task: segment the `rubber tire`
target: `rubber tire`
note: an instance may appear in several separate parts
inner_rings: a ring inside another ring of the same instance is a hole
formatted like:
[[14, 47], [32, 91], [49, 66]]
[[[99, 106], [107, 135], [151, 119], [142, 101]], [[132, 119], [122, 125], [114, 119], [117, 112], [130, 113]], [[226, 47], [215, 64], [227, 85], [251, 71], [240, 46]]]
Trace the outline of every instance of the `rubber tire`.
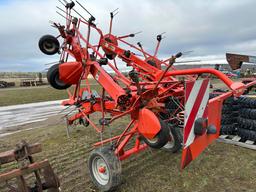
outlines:
[[236, 128], [234, 124], [230, 125], [222, 125], [221, 127], [220, 134], [223, 135], [234, 135], [236, 132]]
[[256, 131], [249, 130], [240, 128], [238, 130], [238, 134], [242, 139], [243, 140], [247, 140], [256, 141]]
[[222, 116], [221, 123], [221, 125], [230, 125], [234, 123], [234, 118], [225, 118], [225, 116]]
[[164, 120], [159, 119], [161, 125], [161, 129], [157, 135], [154, 137], [158, 140], [157, 141], [153, 143], [142, 135], [141, 137], [144, 142], [149, 146], [152, 148], [159, 149], [163, 147], [169, 140], [169, 129], [168, 124], [163, 121]]
[[174, 140], [174, 144], [172, 148], [167, 148], [165, 147], [168, 143], [164, 146], [162, 148], [163, 150], [168, 151], [174, 153], [178, 152], [182, 147], [183, 140], [183, 136], [179, 127], [174, 127], [171, 125], [170, 124], [169, 129], [172, 135], [172, 137]]
[[[90, 155], [88, 161], [88, 166], [91, 179], [95, 186], [102, 191], [112, 191], [116, 189], [121, 183], [121, 164], [114, 152], [109, 146], [103, 146], [105, 147], [98, 148], [93, 150]], [[108, 183], [106, 185], [102, 185], [98, 182], [93, 173], [92, 168], [93, 159], [95, 158], [98, 157], [102, 158], [105, 162], [108, 168], [110, 174]]]
[[233, 104], [232, 107], [233, 111], [240, 111], [238, 110], [242, 107], [238, 104]]
[[248, 119], [240, 117], [239, 116], [238, 121], [239, 127], [240, 125], [243, 129], [252, 130], [256, 131], [256, 120]]
[[239, 111], [233, 111], [232, 113], [232, 117], [236, 120], [240, 115]]
[[232, 113], [233, 110], [231, 106], [227, 105], [224, 104], [222, 108], [222, 114], [228, 114]]
[[239, 110], [240, 116], [244, 118], [256, 120], [256, 109], [243, 108]]
[[[38, 44], [39, 46], [39, 48], [44, 54], [49, 55], [53, 55], [59, 52], [60, 46], [60, 44], [57, 38], [51, 35], [45, 35], [41, 37]], [[47, 49], [45, 43], [50, 43], [53, 48], [48, 50]]]
[[59, 79], [59, 64], [58, 64], [51, 66], [48, 71], [47, 74], [47, 79], [50, 85], [54, 88], [59, 90], [63, 90], [69, 88], [71, 85], [66, 84]]
[[252, 109], [256, 108], [256, 99], [252, 98], [244, 97], [240, 97], [238, 100], [238, 104], [242, 107], [249, 108], [254, 108]]
[[233, 105], [235, 103], [234, 98], [235, 97], [230, 97], [224, 100], [224, 104], [228, 104]]

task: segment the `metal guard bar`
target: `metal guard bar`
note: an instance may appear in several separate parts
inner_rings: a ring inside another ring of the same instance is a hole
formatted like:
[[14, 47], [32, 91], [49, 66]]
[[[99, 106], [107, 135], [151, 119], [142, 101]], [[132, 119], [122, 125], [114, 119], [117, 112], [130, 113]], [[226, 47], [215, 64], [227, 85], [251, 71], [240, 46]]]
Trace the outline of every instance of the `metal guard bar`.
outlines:
[[[230, 79], [224, 74], [217, 70], [209, 68], [205, 68], [201, 69], [197, 68], [195, 69], [188, 69], [184, 70], [170, 71], [166, 73], [165, 77], [171, 76], [184, 75], [200, 74], [207, 73], [215, 75], [217, 77], [225, 83], [230, 89], [234, 91], [234, 95], [237, 96], [238, 96], [242, 95], [244, 91], [247, 86], [241, 82], [235, 82]], [[256, 82], [252, 83], [250, 84], [252, 85], [256, 83]]]

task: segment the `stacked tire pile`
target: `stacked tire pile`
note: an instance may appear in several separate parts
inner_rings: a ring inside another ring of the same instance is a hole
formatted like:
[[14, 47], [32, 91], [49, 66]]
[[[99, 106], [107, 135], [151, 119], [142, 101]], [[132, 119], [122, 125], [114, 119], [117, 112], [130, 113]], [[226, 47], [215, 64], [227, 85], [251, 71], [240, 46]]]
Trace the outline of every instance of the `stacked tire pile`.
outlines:
[[239, 114], [239, 107], [238, 100], [233, 98], [234, 97], [229, 97], [231, 98], [226, 99], [223, 104], [222, 112], [221, 125], [221, 129], [220, 134], [223, 135], [236, 135], [237, 133], [237, 126]]
[[[238, 100], [233, 98], [232, 96], [224, 101], [222, 109], [221, 124], [221, 128], [220, 135], [236, 135], [237, 133], [237, 123], [238, 123], [237, 119], [239, 115], [239, 107]], [[218, 96], [224, 92], [227, 92], [223, 90], [215, 90], [213, 94], [212, 92], [210, 95], [210, 99]]]
[[240, 107], [239, 111], [239, 115], [237, 119], [238, 124], [237, 129], [237, 135], [239, 135], [240, 136], [242, 140], [246, 141], [247, 140], [256, 141], [256, 99], [254, 98], [245, 97], [241, 97], [238, 99], [239, 107]]

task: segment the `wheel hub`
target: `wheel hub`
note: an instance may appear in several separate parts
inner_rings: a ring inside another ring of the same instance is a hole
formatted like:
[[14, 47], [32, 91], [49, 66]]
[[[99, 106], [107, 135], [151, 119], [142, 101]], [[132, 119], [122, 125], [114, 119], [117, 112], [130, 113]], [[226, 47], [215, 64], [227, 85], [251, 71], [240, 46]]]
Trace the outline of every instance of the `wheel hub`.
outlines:
[[100, 157], [98, 157], [93, 160], [93, 171], [92, 169], [95, 178], [97, 181], [98, 182], [102, 185], [106, 185], [109, 181], [110, 177], [106, 162]]
[[106, 168], [104, 167], [100, 167], [98, 171], [103, 174], [106, 172]]

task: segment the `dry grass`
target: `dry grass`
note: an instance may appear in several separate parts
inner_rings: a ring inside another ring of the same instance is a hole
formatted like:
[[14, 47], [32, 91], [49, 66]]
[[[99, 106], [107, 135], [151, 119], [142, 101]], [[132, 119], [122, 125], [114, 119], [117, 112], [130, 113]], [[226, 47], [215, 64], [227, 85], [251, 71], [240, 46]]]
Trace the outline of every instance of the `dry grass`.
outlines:
[[48, 87], [42, 87], [24, 88], [20, 88], [10, 89], [0, 90], [0, 106], [4, 106], [20, 104], [31, 103], [36, 102], [47, 101], [63, 99], [67, 98], [67, 92], [65, 91], [59, 91], [47, 86]]
[[[57, 90], [49, 86], [44, 86], [40, 87], [31, 87], [19, 88], [1, 89], [0, 92], [0, 106], [4, 106], [20, 104], [30, 103], [48, 101], [66, 99], [68, 98], [68, 94], [66, 90]], [[100, 86], [96, 85], [94, 81], [92, 81], [93, 85], [92, 85], [91, 89], [94, 89], [98, 91], [99, 91]]]

